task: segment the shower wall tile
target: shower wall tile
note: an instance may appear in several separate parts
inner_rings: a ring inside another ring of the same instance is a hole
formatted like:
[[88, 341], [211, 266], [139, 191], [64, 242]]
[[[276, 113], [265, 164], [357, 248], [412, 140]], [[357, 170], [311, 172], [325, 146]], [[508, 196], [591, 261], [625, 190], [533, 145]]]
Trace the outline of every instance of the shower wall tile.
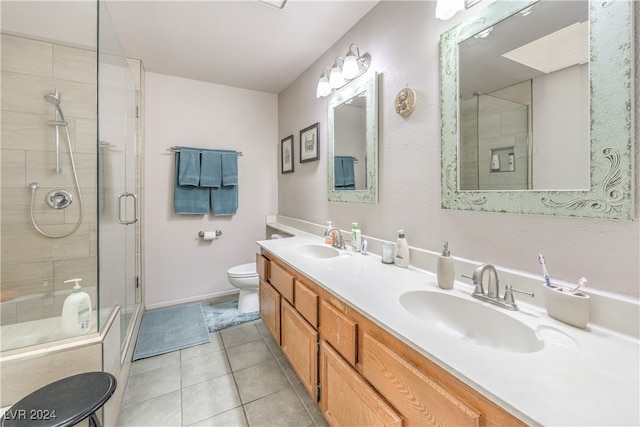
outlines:
[[[63, 169], [63, 173], [59, 175], [55, 174], [55, 152], [46, 152], [28, 151], [26, 163], [26, 180], [28, 183], [33, 182], [39, 182], [48, 186], [59, 188], [65, 188], [75, 189], [75, 183], [71, 163], [68, 156], [61, 156], [60, 164]], [[79, 180], [81, 187], [96, 188], [96, 156], [93, 154], [76, 153], [74, 156]]]
[[7, 71], [47, 77], [52, 77], [52, 44], [25, 38], [2, 34], [1, 39], [2, 61], [2, 71]]
[[97, 80], [96, 55], [95, 51], [53, 44], [53, 77], [56, 79], [94, 84]]
[[[83, 211], [84, 209], [83, 220], [84, 223], [93, 223], [97, 222], [97, 191], [95, 187], [85, 187], [81, 182], [81, 188], [83, 200]], [[74, 198], [73, 203], [68, 208], [64, 209], [64, 223], [69, 224], [75, 224], [79, 216], [80, 204], [78, 198]], [[75, 186], [74, 188], [73, 194], [75, 194]]]
[[52, 105], [46, 102], [43, 98], [45, 94], [54, 92], [55, 86], [50, 78], [39, 77], [2, 71], [2, 94], [1, 107], [3, 111], [12, 111], [48, 115], [52, 114], [54, 110]]
[[52, 262], [38, 262], [34, 263], [5, 265], [2, 268], [1, 278], [3, 290], [9, 290], [15, 291], [14, 299], [29, 294], [52, 294], [54, 281], [54, 270]]
[[6, 302], [0, 302], [0, 324], [3, 325], [15, 324], [17, 316], [17, 308], [15, 303], [10, 301]]
[[21, 151], [2, 149], [0, 164], [2, 188], [26, 188], [26, 169], [25, 152]]
[[2, 110], [51, 115], [54, 111], [54, 107], [43, 99], [46, 93], [53, 93], [56, 88], [62, 93], [62, 110], [68, 121], [71, 117], [91, 118], [96, 119], [96, 85], [74, 82], [7, 72], [2, 72]]
[[95, 119], [75, 118], [75, 129], [74, 142], [76, 152], [81, 153], [97, 153], [97, 123]]
[[[62, 260], [68, 258], [75, 258], [88, 257], [90, 252], [89, 247], [89, 224], [82, 224], [76, 232], [69, 236], [62, 239], [58, 239], [52, 243], [52, 240], [39, 234], [32, 226], [2, 226], [2, 243], [1, 254], [3, 266], [9, 264]], [[54, 234], [62, 234], [70, 229], [68, 225], [49, 225], [45, 231]]]
[[[31, 202], [31, 191], [26, 187], [22, 188], [11, 188], [2, 190], [2, 197], [1, 204], [3, 225], [22, 225], [31, 224], [30, 214]], [[65, 219], [65, 215], [63, 210], [52, 210], [44, 201], [44, 196], [50, 189], [40, 189], [38, 190], [34, 199], [34, 217], [38, 224], [63, 224]]]
[[[54, 120], [54, 114], [48, 115], [6, 111], [2, 111], [1, 127], [2, 149], [8, 149], [42, 151], [55, 151], [55, 126], [50, 125], [48, 122]], [[61, 139], [60, 148], [60, 152], [68, 152], [67, 142]], [[70, 126], [74, 125], [70, 122]]]
[[[83, 278], [81, 285], [84, 288], [95, 287], [97, 282], [97, 258], [92, 257], [87, 258], [69, 259], [57, 261], [53, 263], [53, 285], [55, 292], [64, 291], [70, 291], [71, 287], [70, 284], [64, 284], [64, 281], [76, 278]], [[95, 304], [95, 300], [92, 300], [92, 304]]]

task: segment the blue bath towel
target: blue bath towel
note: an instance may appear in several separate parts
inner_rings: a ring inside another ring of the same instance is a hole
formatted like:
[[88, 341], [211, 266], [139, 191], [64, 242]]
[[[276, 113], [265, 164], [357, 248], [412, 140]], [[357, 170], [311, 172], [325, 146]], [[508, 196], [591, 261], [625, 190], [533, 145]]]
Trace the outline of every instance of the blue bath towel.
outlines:
[[238, 207], [238, 188], [237, 184], [232, 186], [221, 186], [218, 188], [211, 188], [211, 207], [214, 216], [228, 216], [236, 214]]
[[222, 182], [224, 186], [238, 185], [238, 176], [237, 157], [237, 153], [234, 151], [221, 151]]
[[354, 165], [354, 158], [350, 156], [346, 156], [348, 157], [343, 157], [342, 162], [343, 173], [344, 179], [344, 186], [355, 186]]
[[336, 188], [344, 186], [344, 174], [343, 170], [342, 157], [338, 156], [334, 156], [334, 185]]
[[336, 190], [355, 190], [354, 163], [354, 158], [351, 156], [335, 156], [334, 161], [334, 185]]
[[220, 187], [222, 181], [221, 156], [221, 152], [215, 151], [203, 150], [201, 155], [200, 176], [200, 187]]
[[185, 147], [179, 147], [180, 153], [179, 159], [178, 180], [179, 185], [184, 186], [198, 186], [200, 178], [200, 154], [199, 150]]
[[196, 214], [203, 215], [209, 212], [210, 193], [209, 188], [203, 187], [185, 186], [179, 185], [179, 169], [181, 153], [176, 153], [175, 158], [174, 200], [174, 209], [176, 214]]

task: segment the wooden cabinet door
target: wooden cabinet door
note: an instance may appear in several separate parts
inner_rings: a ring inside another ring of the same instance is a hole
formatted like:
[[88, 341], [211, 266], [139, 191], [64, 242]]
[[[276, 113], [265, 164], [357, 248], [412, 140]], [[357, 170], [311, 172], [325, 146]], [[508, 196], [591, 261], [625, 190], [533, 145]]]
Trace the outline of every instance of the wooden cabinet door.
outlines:
[[406, 426], [448, 425], [457, 426], [480, 426], [480, 414], [475, 410], [467, 405], [433, 379], [407, 361], [399, 354], [379, 341], [365, 331], [363, 341], [363, 353], [360, 358], [360, 363], [364, 377], [403, 415]]
[[261, 279], [268, 282], [269, 276], [269, 267], [270, 261], [260, 253], [256, 253], [256, 271]]
[[402, 426], [402, 419], [398, 413], [384, 401], [372, 387], [327, 343], [323, 340], [320, 357], [320, 374], [321, 394], [320, 407], [328, 423], [333, 426]]
[[281, 341], [280, 336], [280, 326], [281, 298], [278, 292], [270, 285], [260, 278], [259, 285], [259, 298], [260, 314], [263, 321], [272, 334], [275, 340], [279, 345]]
[[310, 323], [312, 327], [317, 328], [318, 324], [318, 294], [300, 281], [296, 279], [295, 282], [294, 292], [295, 298], [295, 309]]
[[270, 280], [271, 284], [282, 296], [285, 299], [292, 304], [294, 303], [294, 276], [280, 266], [280, 265], [275, 262], [270, 262]]
[[345, 315], [333, 306], [327, 300], [322, 300], [320, 306], [320, 327], [323, 340], [327, 341], [353, 366], [355, 367], [357, 351], [357, 323]]
[[308, 324], [300, 314], [288, 302], [283, 300], [282, 304], [281, 343], [281, 347], [283, 352], [286, 356], [305, 387], [316, 403], [318, 396], [317, 392], [318, 376], [318, 332]]

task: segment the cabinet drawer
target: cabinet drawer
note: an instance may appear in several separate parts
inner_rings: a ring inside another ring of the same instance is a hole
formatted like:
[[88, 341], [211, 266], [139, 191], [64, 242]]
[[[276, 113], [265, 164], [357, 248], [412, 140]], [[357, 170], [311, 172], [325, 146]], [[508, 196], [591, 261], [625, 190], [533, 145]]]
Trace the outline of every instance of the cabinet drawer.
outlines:
[[293, 304], [294, 302], [293, 294], [294, 292], [294, 276], [284, 270], [281, 266], [274, 262], [270, 263], [270, 281], [273, 287], [288, 301]]
[[359, 362], [364, 376], [402, 415], [408, 425], [451, 425], [480, 426], [480, 414], [443, 387], [387, 346], [365, 332], [363, 336], [363, 352]]
[[256, 270], [260, 278], [265, 281], [268, 281], [269, 275], [269, 268], [270, 260], [265, 257], [262, 254], [256, 253]]
[[283, 353], [286, 355], [291, 365], [308, 391], [315, 402], [317, 402], [318, 366], [318, 332], [308, 324], [300, 314], [287, 302], [283, 300], [282, 304], [281, 327], [281, 345]]
[[295, 307], [300, 314], [316, 329], [318, 325], [318, 295], [298, 280], [295, 280], [295, 303]]
[[329, 342], [351, 365], [355, 366], [356, 360], [357, 336], [357, 324], [326, 301], [322, 299], [320, 307], [320, 327], [323, 339]]
[[327, 421], [333, 426], [403, 426], [403, 421], [401, 417], [360, 375], [325, 342], [323, 342], [320, 359], [321, 402], [320, 407]]
[[281, 309], [281, 299], [280, 295], [273, 287], [260, 278], [259, 285], [259, 308], [261, 317], [266, 326], [272, 334], [276, 342], [279, 344], [281, 343], [280, 331]]

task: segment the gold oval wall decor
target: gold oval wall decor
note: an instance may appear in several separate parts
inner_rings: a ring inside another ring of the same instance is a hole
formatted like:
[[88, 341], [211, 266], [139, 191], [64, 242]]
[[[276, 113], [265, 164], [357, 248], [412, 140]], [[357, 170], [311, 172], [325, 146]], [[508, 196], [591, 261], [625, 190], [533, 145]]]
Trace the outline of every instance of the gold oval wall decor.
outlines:
[[395, 109], [398, 114], [403, 117], [408, 117], [413, 111], [415, 107], [416, 101], [416, 93], [413, 89], [409, 88], [403, 88], [398, 94], [395, 99]]

